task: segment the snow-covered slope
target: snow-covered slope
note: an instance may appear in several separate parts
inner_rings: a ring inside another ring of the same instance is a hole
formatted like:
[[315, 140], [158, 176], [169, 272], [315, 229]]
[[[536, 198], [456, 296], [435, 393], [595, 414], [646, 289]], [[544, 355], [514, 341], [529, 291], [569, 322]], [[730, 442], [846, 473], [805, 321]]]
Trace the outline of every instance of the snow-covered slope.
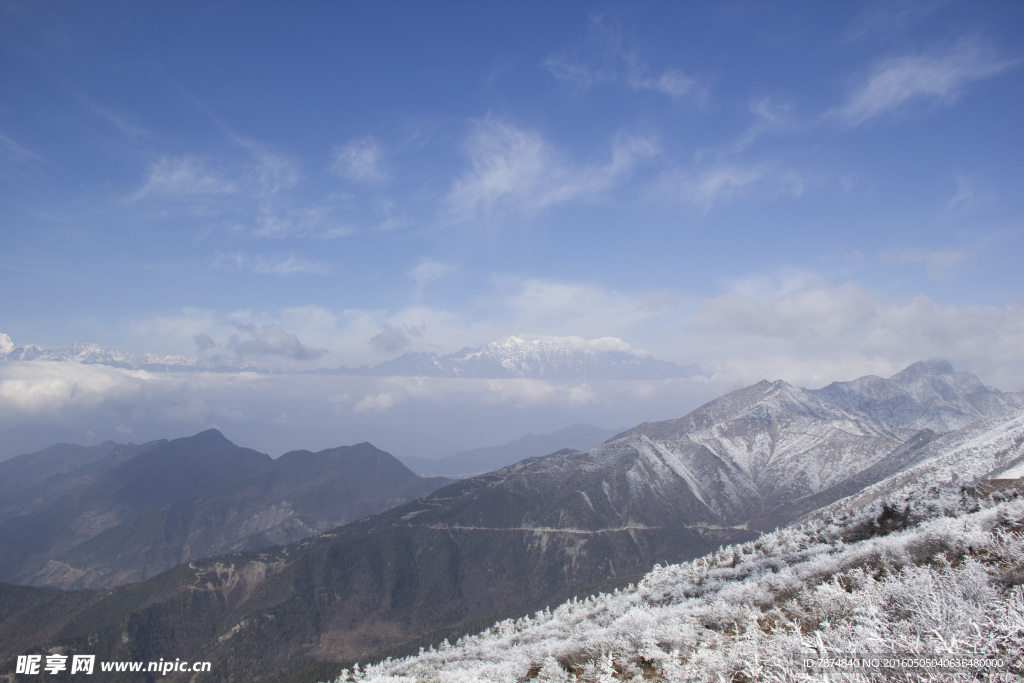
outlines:
[[[491, 682], [547, 681], [595, 683], [618, 681], [818, 681], [842, 671], [846, 680], [968, 681], [983, 673], [988, 681], [1019, 681], [1024, 674], [1024, 480], [995, 487], [918, 483], [870, 502], [849, 499], [804, 524], [765, 535], [755, 541], [727, 547], [689, 563], [656, 568], [634, 587], [569, 602], [524, 618], [500, 622], [481, 633], [408, 657], [344, 671], [338, 682], [395, 683], [408, 681]], [[932, 460], [966, 459], [980, 467], [1019, 454], [1020, 416], [1010, 416], [936, 443]], [[827, 660], [855, 656], [883, 659], [872, 671], [857, 667], [826, 670]], [[971, 659], [953, 670], [910, 660], [922, 658]]]
[[864, 505], [887, 496], [901, 495], [923, 486], [969, 484], [984, 478], [1019, 477], [1024, 466], [1024, 409], [1017, 408], [994, 418], [986, 419], [942, 436], [922, 447], [918, 452], [913, 465], [864, 489], [850, 500], [840, 502], [817, 513], [818, 517], [829, 513], [839, 506]]
[[[1003, 425], [1007, 411], [1020, 411], [1021, 396], [986, 388], [973, 375], [955, 372], [946, 362], [918, 362], [890, 379], [869, 377], [816, 390], [801, 389], [780, 381], [764, 381], [718, 398], [679, 419], [640, 425], [611, 439], [606, 446], [625, 439], [616, 447], [639, 449], [641, 436], [650, 450], [671, 455], [672, 471], [687, 479], [724, 525], [749, 522], [766, 530], [788, 522], [800, 513], [820, 507], [888, 477], [945, 450], [955, 438], [971, 439], [968, 435], [952, 436], [926, 449], [927, 444], [944, 432], [987, 420]], [[977, 466], [986, 473], [994, 464], [988, 461]], [[962, 455], [949, 455], [953, 467], [962, 459]]]
[[[346, 670], [337, 680], [376, 683], [419, 681], [518, 683], [525, 680], [594, 683], [618, 681], [819, 681], [842, 672], [847, 680], [967, 681], [982, 673], [987, 681], [1019, 681], [1024, 672], [1024, 502], [1024, 487], [991, 497], [948, 488], [923, 491], [900, 501], [895, 524], [887, 524], [893, 506], [876, 505], [828, 522], [781, 530], [684, 564], [656, 568], [634, 587], [569, 602], [520, 619], [501, 621], [481, 633], [409, 657]], [[881, 659], [874, 671], [856, 667], [826, 669], [829, 660], [856, 656]], [[911, 659], [975, 659], [952, 670]]]
[[[953, 671], [917, 665], [855, 671], [856, 679], [970, 680], [981, 671], [992, 681], [1017, 681], [1024, 675], [1024, 481], [974, 487], [974, 481], [1016, 472], [1024, 463], [1024, 410], [1016, 409], [923, 442], [917, 450], [917, 464], [819, 512], [799, 526], [778, 531], [685, 564], [654, 568], [637, 586], [564, 604], [529, 617], [499, 623], [480, 634], [409, 657], [344, 672], [339, 681], [394, 683], [411, 680], [478, 681], [715, 681], [720, 680], [821, 681], [820, 661], [835, 656], [968, 657], [987, 661]], [[722, 427], [759, 419], [792, 427], [798, 414], [811, 425], [815, 420], [848, 418], [787, 385], [762, 383], [715, 401], [681, 420], [641, 426], [591, 452], [609, 457], [630, 446], [688, 481], [694, 479], [691, 454], [697, 443], [724, 437], [741, 460], [744, 429]], [[666, 443], [678, 444], [675, 454], [666, 454]]]
[[[638, 588], [584, 602], [575, 601], [536, 618], [498, 624], [488, 632], [408, 661], [388, 662], [352, 677], [354, 681], [820, 680], [820, 671], [800, 671], [792, 659], [807, 651], [809, 631], [799, 631], [803, 622], [823, 640], [819, 650], [861, 647], [863, 636], [906, 653], [942, 646], [933, 631], [980, 649], [994, 645], [1008, 652], [1024, 639], [1003, 632], [1005, 583], [1022, 580], [1018, 553], [1022, 542], [1001, 551], [1004, 533], [1019, 526], [1024, 513], [1019, 502], [990, 517], [970, 512], [980, 494], [961, 496], [959, 484], [1006, 470], [1020, 461], [1024, 444], [1024, 411], [1016, 408], [943, 434], [881, 419], [887, 394], [871, 390], [877, 382], [849, 383], [841, 406], [819, 393], [776, 382], [762, 382], [711, 401], [681, 419], [638, 425], [589, 451], [535, 458], [492, 474], [480, 487], [543, 503], [521, 508], [513, 517], [525, 528], [549, 534], [551, 544], [571, 533], [576, 543], [592, 542], [595, 534], [627, 531], [653, 548], [653, 533], [717, 533], [726, 538], [755, 529], [769, 529], [876, 484], [874, 496], [853, 496], [810, 518], [801, 530], [767, 534], [761, 541], [732, 547], [697, 563], [653, 571]], [[886, 386], [910, 385], [917, 404], [938, 411], [958, 405], [958, 420], [967, 421], [969, 404], [976, 415], [1005, 410], [1004, 402], [965, 401], [963, 395], [991, 392], [968, 378], [945, 382], [950, 372], [941, 364], [921, 364], [891, 380], [881, 380]], [[954, 595], [958, 618], [872, 613], [872, 605], [914, 602], [934, 611]], [[944, 493], [923, 493], [931, 485], [959, 476]], [[942, 406], [922, 387], [946, 386]], [[432, 508], [412, 512], [426, 524]], [[587, 558], [600, 557], [589, 547]]]
[[872, 376], [866, 376], [850, 382], [836, 382], [811, 393], [844, 409], [862, 412], [896, 427], [915, 429], [930, 429], [941, 433], [961, 427], [982, 418], [995, 415], [1024, 404], [1024, 396], [1018, 393], [1006, 393], [986, 387], [974, 375], [955, 371], [947, 361], [922, 361], [914, 364], [888, 379]]
[[678, 420], [643, 424], [620, 435], [626, 437], [643, 436], [667, 449], [693, 453], [692, 445], [701, 446], [715, 456], [717, 467], [703, 470], [702, 483], [711, 487], [729, 482], [740, 499], [766, 512], [779, 506], [834, 486], [866, 469], [902, 444], [912, 433], [880, 422], [863, 413], [844, 410], [819, 398], [815, 394], [780, 381], [764, 382], [728, 394], [707, 404]]

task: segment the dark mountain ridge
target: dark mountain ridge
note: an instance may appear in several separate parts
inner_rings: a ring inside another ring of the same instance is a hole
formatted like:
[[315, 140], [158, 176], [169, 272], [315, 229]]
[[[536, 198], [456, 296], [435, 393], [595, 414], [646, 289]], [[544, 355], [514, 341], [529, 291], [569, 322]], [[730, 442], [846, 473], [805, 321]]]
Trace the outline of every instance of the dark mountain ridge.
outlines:
[[394, 457], [366, 443], [318, 452], [295, 451], [273, 461], [268, 455], [236, 446], [214, 429], [187, 438], [124, 446], [109, 443], [95, 448], [58, 447], [0, 463], [0, 480], [9, 473], [25, 487], [0, 497], [0, 579], [61, 587], [105, 587], [141, 580], [177, 564], [208, 555], [285, 544], [421, 496], [446, 482], [442, 479], [424, 479], [412, 473]]

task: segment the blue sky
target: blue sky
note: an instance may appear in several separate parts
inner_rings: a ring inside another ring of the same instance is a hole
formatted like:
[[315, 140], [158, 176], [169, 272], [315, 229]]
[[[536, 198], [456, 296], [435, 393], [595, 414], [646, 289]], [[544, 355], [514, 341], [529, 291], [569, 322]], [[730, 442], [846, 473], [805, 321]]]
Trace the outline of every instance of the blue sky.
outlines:
[[227, 348], [230, 339], [281, 331], [341, 365], [373, 364], [407, 351], [449, 352], [508, 336], [614, 338], [657, 357], [700, 366], [736, 385], [768, 376], [809, 384], [895, 370], [922, 357], [942, 356], [1006, 390], [1024, 390], [1024, 280], [1020, 273], [1024, 184], [1024, 4], [1013, 2], [558, 2], [6, 2], [0, 3], [0, 289], [0, 329], [18, 342], [54, 346], [80, 340], [128, 350], [188, 354]]

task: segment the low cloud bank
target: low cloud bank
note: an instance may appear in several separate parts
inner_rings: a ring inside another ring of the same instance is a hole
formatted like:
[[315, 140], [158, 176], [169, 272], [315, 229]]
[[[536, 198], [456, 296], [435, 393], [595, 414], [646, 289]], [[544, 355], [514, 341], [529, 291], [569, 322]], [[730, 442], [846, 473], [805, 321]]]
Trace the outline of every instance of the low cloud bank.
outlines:
[[[375, 425], [383, 429], [420, 433], [439, 441], [465, 447], [502, 444], [529, 432], [550, 432], [576, 422], [609, 428], [622, 428], [647, 420], [677, 417], [732, 387], [706, 378], [647, 381], [564, 382], [524, 379], [383, 378], [300, 374], [212, 373], [200, 372], [158, 373], [76, 363], [31, 361], [0, 363], [0, 430], [22, 424], [51, 425], [79, 430], [85, 440], [143, 441], [186, 434], [215, 426], [240, 443], [276, 455], [288, 449], [334, 447], [352, 425]], [[431, 451], [431, 457], [450, 453]]]

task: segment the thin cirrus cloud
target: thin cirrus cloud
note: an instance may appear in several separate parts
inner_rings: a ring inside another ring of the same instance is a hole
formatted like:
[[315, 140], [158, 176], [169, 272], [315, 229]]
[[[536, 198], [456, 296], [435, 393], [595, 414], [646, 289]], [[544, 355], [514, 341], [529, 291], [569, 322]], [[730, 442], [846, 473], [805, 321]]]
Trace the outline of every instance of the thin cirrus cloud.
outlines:
[[745, 198], [776, 199], [783, 197], [799, 197], [806, 190], [806, 182], [803, 174], [795, 170], [778, 168], [765, 164], [749, 165], [738, 163], [717, 163], [696, 169], [678, 169], [666, 171], [654, 185], [654, 194], [663, 201], [671, 203], [684, 203], [693, 205], [707, 212], [716, 205]]
[[856, 39], [873, 35], [891, 35], [901, 33], [919, 24], [922, 20], [948, 4], [948, 0], [891, 0], [870, 5], [863, 11], [850, 30], [850, 39]]
[[929, 276], [940, 279], [946, 279], [952, 276], [956, 270], [974, 256], [974, 252], [969, 249], [939, 249], [917, 248], [906, 248], [902, 249], [888, 249], [881, 254], [882, 261], [886, 263], [903, 264], [920, 264], [925, 266]]
[[240, 136], [225, 128], [225, 135], [231, 146], [242, 154], [201, 155], [189, 153], [163, 156], [150, 165], [145, 182], [131, 199], [138, 200], [152, 198], [189, 198], [197, 196], [222, 196], [240, 194], [259, 199], [272, 196], [295, 187], [299, 183], [300, 175], [297, 165], [288, 157], [275, 151], [261, 142]]
[[240, 136], [233, 133], [228, 133], [230, 141], [237, 147], [246, 151], [250, 158], [241, 164], [246, 187], [256, 196], [270, 196], [293, 188], [299, 183], [301, 176], [297, 164], [290, 158], [273, 150], [261, 142]]
[[150, 165], [148, 175], [143, 185], [131, 198], [136, 201], [149, 198], [184, 199], [199, 196], [221, 196], [235, 194], [239, 189], [237, 182], [226, 177], [222, 169], [217, 168], [213, 162], [203, 157], [195, 155], [164, 156]]
[[654, 72], [645, 64], [637, 50], [627, 48], [624, 44], [620, 33], [610, 20], [601, 14], [590, 17], [585, 33], [575, 43], [549, 55], [541, 64], [555, 78], [579, 88], [589, 88], [597, 84], [612, 84], [640, 91], [653, 91], [677, 100], [690, 97], [702, 104], [707, 99], [707, 91], [698, 79], [679, 69], [666, 69], [659, 74]]
[[981, 179], [958, 173], [955, 177], [956, 191], [946, 205], [947, 210], [969, 210], [981, 205], [989, 204], [999, 199], [998, 194], [993, 190]]
[[410, 272], [410, 276], [414, 281], [418, 289], [422, 290], [426, 285], [447, 275], [454, 271], [454, 267], [450, 265], [439, 262], [428, 257], [422, 257], [413, 268]]
[[0, 133], [0, 162], [7, 163], [17, 166], [35, 165], [44, 162], [43, 157], [26, 148], [8, 136]]
[[331, 266], [326, 263], [304, 259], [293, 254], [287, 255], [253, 255], [242, 252], [237, 252], [232, 254], [221, 254], [213, 259], [212, 264], [214, 268], [231, 268], [254, 272], [259, 274], [278, 275], [308, 274], [325, 275], [331, 271]]
[[584, 34], [571, 45], [551, 54], [543, 61], [542, 66], [557, 79], [570, 83], [577, 87], [588, 88], [597, 83], [611, 82], [621, 77], [624, 51], [620, 34], [610, 24], [603, 15], [592, 15], [589, 19]]
[[363, 183], [380, 184], [388, 179], [388, 174], [383, 165], [383, 151], [380, 145], [373, 136], [365, 136], [353, 140], [338, 148], [335, 153], [335, 158], [331, 170], [341, 177], [354, 182]]
[[[342, 219], [345, 206], [344, 198], [331, 194], [312, 199], [293, 191], [300, 185], [301, 175], [296, 165], [289, 159], [255, 142], [241, 140], [238, 144], [247, 148], [249, 159], [230, 160], [190, 154], [163, 157], [152, 164], [141, 188], [128, 198], [129, 203], [155, 203], [174, 206], [209, 219], [219, 219], [230, 231], [268, 238], [312, 237], [331, 239], [349, 236], [357, 232]], [[234, 259], [239, 267], [265, 273], [328, 272], [329, 266], [292, 257], [281, 259]]]
[[646, 138], [619, 136], [612, 144], [611, 157], [605, 164], [575, 165], [564, 161], [539, 134], [489, 117], [476, 123], [465, 147], [471, 168], [454, 182], [448, 196], [450, 210], [457, 218], [468, 218], [502, 209], [531, 211], [571, 200], [595, 196], [620, 184], [643, 161], [658, 154], [658, 145]]
[[699, 102], [703, 102], [708, 94], [698, 79], [678, 69], [668, 69], [657, 75], [652, 75], [649, 70], [629, 55], [621, 55], [622, 66], [607, 67], [580, 60], [566, 54], [558, 54], [550, 57], [544, 62], [544, 66], [554, 77], [581, 87], [589, 87], [598, 83], [619, 84], [633, 90], [657, 92], [676, 100], [692, 97]]
[[269, 199], [259, 203], [252, 212], [248, 225], [239, 229], [261, 237], [278, 238], [311, 236], [326, 240], [354, 235], [355, 229], [340, 223], [341, 208], [336, 200], [329, 197], [324, 199], [302, 202], [274, 199]]
[[828, 118], [836, 120], [848, 127], [856, 127], [917, 102], [925, 101], [947, 105], [955, 104], [970, 84], [991, 78], [1018, 64], [1020, 59], [1000, 59], [990, 50], [973, 41], [963, 41], [946, 53], [929, 55], [910, 55], [889, 59], [876, 66], [864, 82], [854, 90], [844, 104], [828, 113]]
[[[781, 133], [795, 129], [799, 125], [794, 114], [794, 108], [788, 103], [774, 101], [770, 98], [762, 98], [753, 102], [748, 106], [748, 110], [754, 117], [754, 122], [731, 142], [723, 148], [717, 151], [718, 155], [724, 157], [741, 153], [749, 149], [760, 138], [770, 133]], [[696, 155], [699, 159], [708, 156], [709, 152], [713, 153], [717, 150], [699, 150]]]
[[641, 73], [631, 73], [627, 80], [627, 84], [634, 89], [655, 91], [676, 99], [682, 98], [694, 92], [698, 82], [696, 78], [691, 77], [679, 70], [668, 70], [656, 77], [648, 76]]

